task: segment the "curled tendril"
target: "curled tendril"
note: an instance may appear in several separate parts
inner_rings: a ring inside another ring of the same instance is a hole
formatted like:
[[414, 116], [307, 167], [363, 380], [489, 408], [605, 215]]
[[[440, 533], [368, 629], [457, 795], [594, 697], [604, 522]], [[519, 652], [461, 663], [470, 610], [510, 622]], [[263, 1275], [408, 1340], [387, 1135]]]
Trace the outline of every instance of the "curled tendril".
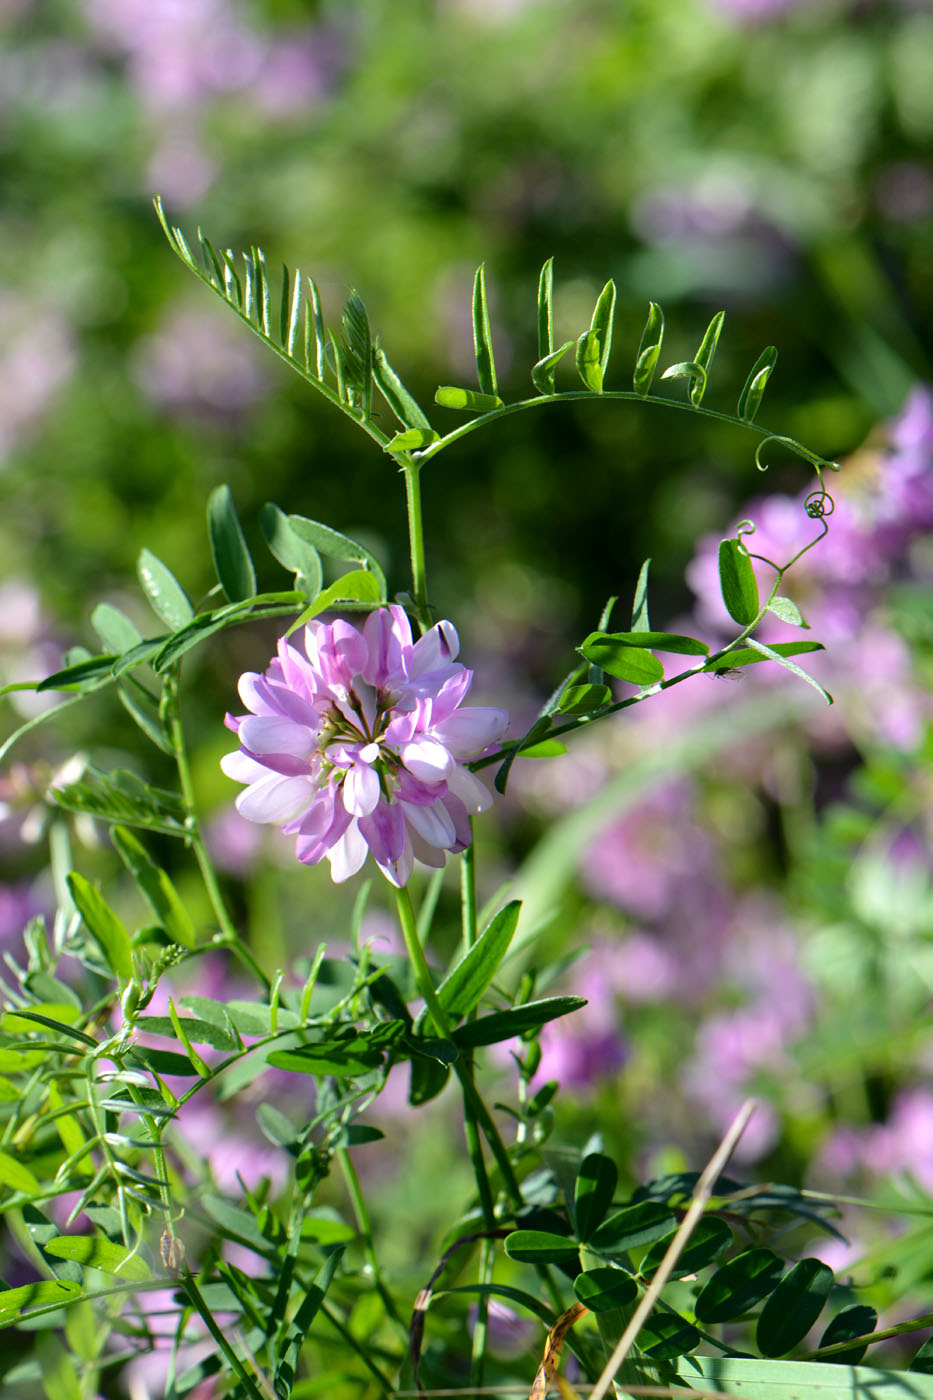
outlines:
[[835, 507], [834, 499], [825, 489], [821, 481], [820, 487], [809, 494], [805, 499], [804, 506], [807, 515], [812, 519], [824, 520], [828, 516], [833, 514]]
[[736, 537], [740, 539], [744, 535], [751, 535], [755, 533], [756, 527], [754, 521], [747, 519], [739, 522], [736, 527]]
[[762, 439], [755, 450], [755, 461], [757, 469], [762, 472], [768, 470], [768, 463], [762, 460], [763, 451], [770, 444], [775, 443], [779, 444], [813, 466], [819, 476], [823, 470], [839, 471], [840, 467], [839, 463], [823, 458], [798, 441], [788, 436], [777, 434], [772, 434]]

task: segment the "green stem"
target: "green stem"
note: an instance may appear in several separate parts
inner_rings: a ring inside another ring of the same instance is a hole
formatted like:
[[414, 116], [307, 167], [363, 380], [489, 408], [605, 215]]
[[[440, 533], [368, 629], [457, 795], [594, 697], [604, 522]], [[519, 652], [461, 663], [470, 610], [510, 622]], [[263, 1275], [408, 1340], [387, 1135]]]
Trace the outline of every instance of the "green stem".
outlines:
[[232, 1348], [226, 1336], [215, 1320], [189, 1269], [186, 1266], [179, 1280], [179, 1286], [193, 1308], [198, 1312], [208, 1330], [252, 1400], [264, 1400], [264, 1396], [247, 1370]]
[[461, 854], [461, 884], [462, 926], [464, 953], [468, 952], [478, 938], [475, 869], [475, 848], [472, 842]]
[[[482, 1129], [502, 1175], [504, 1186], [515, 1207], [523, 1205], [522, 1194], [503, 1140], [475, 1084], [472, 1064], [468, 1057], [461, 1055], [452, 1065], [461, 1083], [466, 1108]], [[451, 1041], [451, 1030], [445, 1014], [439, 1002], [417, 933], [416, 922], [410, 896], [405, 886], [396, 891], [398, 912], [407, 951], [415, 974], [416, 984], [424, 1000], [438, 1036]]]
[[338, 1147], [336, 1153], [352, 1203], [365, 1255], [373, 1277], [375, 1287], [388, 1316], [400, 1329], [407, 1339], [408, 1331], [385, 1284], [376, 1252], [369, 1213], [356, 1171], [347, 1147]]
[[176, 762], [181, 791], [186, 811], [186, 822], [189, 843], [195, 854], [206, 890], [222, 933], [221, 943], [231, 949], [268, 990], [271, 985], [270, 980], [239, 935], [224, 901], [213, 865], [206, 849], [200, 829], [194, 787], [179, 710], [177, 675], [166, 675], [164, 709], [169, 736]]
[[430, 609], [427, 596], [426, 571], [420, 481], [420, 464], [410, 461], [401, 463], [405, 478], [412, 577], [412, 594], [419, 623], [426, 629], [430, 625]]

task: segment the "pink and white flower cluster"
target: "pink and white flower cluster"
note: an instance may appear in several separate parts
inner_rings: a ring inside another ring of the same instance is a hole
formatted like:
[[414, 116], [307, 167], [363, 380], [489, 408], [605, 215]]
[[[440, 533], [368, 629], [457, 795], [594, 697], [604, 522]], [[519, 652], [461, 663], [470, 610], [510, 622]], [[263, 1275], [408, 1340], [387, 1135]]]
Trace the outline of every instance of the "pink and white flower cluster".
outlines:
[[361, 868], [369, 851], [390, 882], [399, 887], [407, 883], [415, 858], [433, 867], [444, 866], [447, 852], [462, 851], [472, 840], [469, 816], [490, 806], [491, 793], [463, 763], [481, 755], [505, 734], [509, 718], [504, 710], [479, 706], [462, 707], [474, 675], [455, 660], [460, 645], [455, 627], [442, 620], [415, 643], [403, 608], [393, 605], [369, 614], [362, 631], [342, 619], [329, 624], [311, 622], [304, 630], [304, 653], [282, 637], [276, 657], [263, 674], [247, 672], [240, 678], [239, 693], [250, 714], [225, 719], [240, 741], [240, 749], [221, 760], [226, 775], [248, 785], [235, 801], [240, 814], [253, 821], [272, 823], [297, 836], [297, 859], [311, 865], [328, 857], [334, 882], [342, 882]]

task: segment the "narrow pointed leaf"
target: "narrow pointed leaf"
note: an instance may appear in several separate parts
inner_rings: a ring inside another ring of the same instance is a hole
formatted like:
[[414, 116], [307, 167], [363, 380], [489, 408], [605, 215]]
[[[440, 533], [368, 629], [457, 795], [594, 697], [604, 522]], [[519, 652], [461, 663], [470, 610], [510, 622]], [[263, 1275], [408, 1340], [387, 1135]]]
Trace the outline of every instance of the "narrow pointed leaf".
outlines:
[[651, 559], [647, 558], [642, 566], [637, 580], [633, 605], [631, 631], [642, 633], [650, 630], [647, 596], [648, 577]]
[[484, 263], [477, 270], [474, 281], [472, 307], [474, 344], [477, 372], [477, 380], [481, 393], [494, 397], [498, 395], [498, 389], [486, 291]]
[[[539, 364], [548, 359], [554, 350], [553, 313], [553, 266], [554, 260], [551, 256], [543, 264], [539, 278], [538, 291], [538, 346]], [[567, 347], [574, 342], [567, 342]]]
[[380, 598], [385, 598], [387, 586], [385, 575], [377, 560], [364, 546], [327, 526], [300, 515], [292, 514], [287, 517], [290, 528], [300, 539], [314, 546], [316, 550], [330, 558], [357, 561], [377, 580]]
[[759, 357], [752, 368], [740, 395], [737, 408], [737, 413], [739, 417], [748, 421], [754, 420], [760, 405], [768, 381], [779, 356], [776, 347], [768, 346]]
[[373, 574], [365, 570], [354, 570], [345, 574], [317, 595], [308, 608], [303, 611], [289, 629], [289, 633], [302, 626], [320, 613], [341, 604], [356, 604], [368, 606], [376, 606], [385, 600], [378, 582]]
[[315, 1276], [309, 1289], [292, 1317], [284, 1324], [275, 1349], [277, 1360], [273, 1377], [275, 1394], [288, 1397], [294, 1383], [300, 1353], [309, 1329], [321, 1306], [341, 1260], [343, 1249], [339, 1248], [329, 1254]]
[[107, 964], [121, 981], [129, 981], [135, 974], [130, 936], [122, 922], [96, 889], [80, 873], [72, 872], [66, 878], [73, 901], [89, 931], [99, 946]]
[[495, 1012], [460, 1026], [453, 1034], [453, 1041], [461, 1048], [470, 1048], [499, 1043], [537, 1028], [553, 1020], [573, 1012], [586, 1004], [585, 998], [573, 996], [558, 996], [529, 1003], [500, 1012]]
[[[308, 275], [306, 281], [310, 295], [306, 302], [306, 367], [320, 380], [324, 378], [326, 334], [324, 327], [320, 295], [314, 279]], [[313, 348], [313, 358], [310, 352]]]
[[121, 703], [137, 725], [156, 747], [169, 756], [175, 754], [160, 717], [157, 702], [140, 688], [131, 685], [119, 684], [117, 691]]
[[650, 391], [659, 357], [664, 335], [664, 317], [660, 306], [650, 301], [648, 316], [638, 349], [633, 379], [633, 387], [638, 394], [645, 398]]
[[35, 691], [74, 689], [72, 690], [92, 689], [101, 684], [105, 684], [112, 680], [112, 664], [118, 659], [113, 653], [89, 658], [89, 659], [61, 669], [36, 684]]
[[728, 651], [722, 656], [711, 662], [704, 670], [711, 672], [726, 672], [774, 658], [771, 653], [781, 657], [787, 657], [824, 650], [823, 644], [815, 641], [800, 641], [785, 643], [772, 643], [765, 652], [760, 645], [753, 650], [750, 639], [743, 645]]
[[112, 840], [121, 858], [173, 942], [185, 947], [193, 947], [196, 942], [196, 930], [187, 909], [166, 872], [154, 863], [142, 843], [133, 833], [120, 825], [112, 828]]
[[256, 595], [256, 578], [251, 558], [238, 519], [229, 486], [225, 484], [218, 487], [211, 493], [208, 503], [208, 526], [211, 548], [218, 579], [225, 594], [231, 602], [244, 601]]
[[372, 397], [372, 334], [365, 305], [355, 289], [350, 295], [342, 311], [342, 321], [348, 349], [348, 359], [352, 372], [352, 378], [360, 396], [360, 407], [365, 418], [371, 417]]
[[406, 387], [388, 361], [382, 348], [377, 344], [374, 351], [373, 371], [377, 386], [394, 414], [404, 428], [432, 432], [431, 426], [423, 410]]
[[829, 705], [833, 704], [833, 698], [825, 688], [804, 670], [798, 666], [785, 655], [778, 651], [777, 647], [770, 647], [760, 642], [755, 637], [748, 637], [748, 643], [749, 647], [761, 653], [763, 657], [774, 661], [808, 684], [818, 692]]
[[600, 362], [600, 346], [597, 333], [592, 328], [581, 335], [576, 343], [576, 365], [579, 376], [587, 388], [596, 393], [601, 393], [603, 388], [603, 378]]
[[725, 312], [721, 311], [715, 315], [707, 328], [693, 361], [705, 371], [702, 378], [691, 383], [690, 398], [695, 407], [701, 403], [708, 380], [710, 368], [715, 354], [725, 317]]
[[612, 1159], [600, 1153], [592, 1153], [583, 1158], [576, 1180], [574, 1191], [574, 1210], [577, 1237], [582, 1241], [588, 1241], [596, 1229], [602, 1222], [611, 1204], [618, 1181], [618, 1171]]
[[83, 1287], [78, 1282], [62, 1279], [46, 1279], [0, 1291], [0, 1317], [8, 1318], [15, 1316], [28, 1309], [51, 1304], [63, 1304], [82, 1295]]
[[520, 901], [512, 901], [497, 913], [475, 943], [453, 968], [437, 989], [438, 1001], [450, 1019], [461, 1019], [474, 1009], [491, 983], [507, 951], [516, 928], [521, 907]]
[[534, 385], [543, 396], [552, 396], [555, 392], [555, 369], [558, 362], [574, 344], [573, 340], [568, 340], [539, 361], [532, 369], [531, 374]]
[[720, 586], [724, 603], [729, 614], [740, 625], [747, 626], [754, 622], [759, 612], [759, 598], [757, 582], [751, 560], [738, 539], [734, 538], [721, 541], [719, 546], [718, 559]]
[[483, 413], [492, 411], [503, 407], [503, 401], [497, 396], [452, 386], [440, 386], [435, 393], [435, 402], [441, 406], [456, 410], [473, 411]]
[[176, 631], [186, 625], [195, 615], [186, 593], [170, 570], [148, 548], [142, 548], [137, 563], [137, 574], [141, 585], [153, 609], [159, 618]]
[[834, 1282], [833, 1271], [819, 1259], [807, 1258], [795, 1265], [778, 1285], [763, 1307], [756, 1330], [756, 1344], [764, 1356], [777, 1357], [784, 1355], [800, 1342], [816, 1321], [828, 1297]]
[[712, 1276], [697, 1297], [694, 1310], [698, 1320], [705, 1325], [730, 1321], [743, 1315], [774, 1291], [784, 1272], [784, 1262], [768, 1248], [759, 1247], [750, 1249], [723, 1264]]
[[591, 634], [582, 645], [588, 649], [593, 639], [598, 638], [607, 643], [612, 643], [621, 648], [636, 648], [658, 650], [667, 653], [687, 655], [705, 656], [709, 654], [709, 646], [699, 639], [684, 635], [646, 630], [635, 630], [628, 632]]

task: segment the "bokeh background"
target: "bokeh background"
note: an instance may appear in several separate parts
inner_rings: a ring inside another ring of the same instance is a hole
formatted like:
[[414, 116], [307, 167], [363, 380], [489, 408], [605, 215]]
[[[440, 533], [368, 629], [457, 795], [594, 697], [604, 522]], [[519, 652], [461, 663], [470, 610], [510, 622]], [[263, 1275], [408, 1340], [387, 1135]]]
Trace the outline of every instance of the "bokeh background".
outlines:
[[[47, 675], [70, 644], [94, 644], [87, 616], [105, 598], [151, 629], [133, 577], [140, 547], [152, 548], [199, 598], [212, 585], [203, 506], [212, 488], [229, 481], [265, 586], [286, 586], [261, 544], [257, 513], [267, 498], [361, 538], [383, 561], [395, 590], [408, 584], [401, 482], [375, 446], [269, 354], [171, 255], [151, 208], [158, 191], [173, 222], [314, 273], [332, 321], [352, 285], [359, 289], [394, 364], [425, 405], [439, 383], [472, 383], [470, 296], [474, 267], [484, 260], [505, 397], [530, 394], [538, 268], [554, 255], [559, 338], [579, 335], [608, 276], [620, 290], [609, 386], [625, 388], [650, 298], [665, 307], [667, 362], [689, 359], [712, 313], [728, 312], [706, 403], [731, 412], [750, 365], [767, 343], [781, 351], [760, 418], [842, 463], [832, 540], [809, 556], [788, 588], [831, 653], [818, 673], [838, 698], [834, 712], [789, 678], [694, 682], [574, 743], [567, 758], [517, 767], [511, 797], [481, 840], [484, 897], [510, 879], [541, 917], [524, 962], [576, 956], [562, 983], [591, 995], [589, 1011], [547, 1036], [540, 1080], [559, 1076], [558, 1135], [582, 1144], [596, 1127], [630, 1175], [692, 1164], [749, 1090], [765, 1104], [744, 1144], [747, 1169], [828, 1188], [933, 1193], [930, 647], [933, 643], [933, 409], [928, 389], [933, 298], [933, 10], [922, 0], [405, 0], [0, 0], [0, 661], [6, 681]], [[642, 558], [652, 555], [652, 618], [718, 632], [713, 545], [735, 520], [750, 514], [778, 556], [813, 533], [797, 498], [808, 485], [804, 464], [776, 455], [765, 478], [756, 473], [748, 434], [662, 409], [578, 402], [512, 418], [455, 446], [424, 474], [431, 592], [440, 612], [457, 620], [481, 698], [509, 705], [521, 726], [564, 673], [611, 592], [628, 602]], [[267, 966], [283, 965], [325, 937], [340, 948], [352, 897], [229, 814], [233, 794], [217, 768], [237, 674], [266, 663], [272, 635], [244, 628], [191, 657], [189, 717], [199, 754], [196, 774], [236, 912]], [[77, 747], [100, 763], [167, 777], [116, 705], [100, 699], [24, 741], [4, 769], [3, 940], [15, 951], [25, 916], [48, 902], [41, 793], [49, 772]], [[408, 1220], [420, 1172], [444, 1170], [444, 1136], [425, 1130], [393, 1143], [399, 1172], [374, 1183], [394, 1221]], [[111, 882], [118, 877], [106, 844], [79, 827], [78, 860]], [[272, 1171], [251, 1119], [243, 1129], [243, 1172]], [[437, 958], [456, 940], [454, 885], [443, 894]], [[364, 933], [390, 940], [376, 889]], [[35, 699], [5, 699], [5, 733]]]

